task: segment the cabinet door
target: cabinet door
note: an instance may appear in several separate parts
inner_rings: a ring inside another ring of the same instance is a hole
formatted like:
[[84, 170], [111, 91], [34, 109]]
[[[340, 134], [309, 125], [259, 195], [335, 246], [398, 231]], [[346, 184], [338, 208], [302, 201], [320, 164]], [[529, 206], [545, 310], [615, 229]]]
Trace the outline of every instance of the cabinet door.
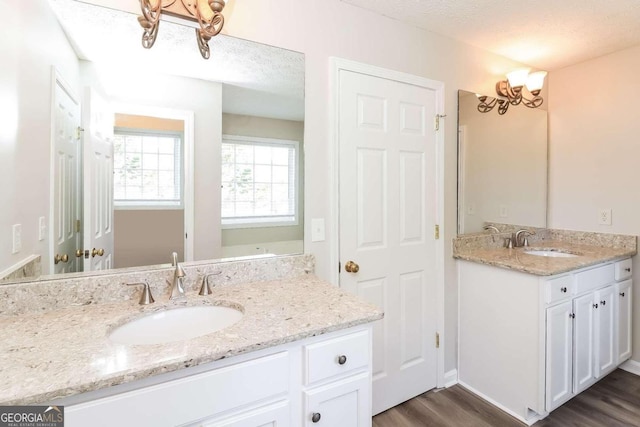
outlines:
[[574, 321], [574, 345], [573, 358], [574, 376], [573, 391], [576, 395], [587, 388], [595, 382], [594, 367], [594, 322], [595, 302], [594, 293], [590, 293], [581, 297], [574, 299], [573, 304], [574, 312], [575, 316]]
[[617, 311], [618, 339], [617, 364], [619, 364], [631, 357], [632, 349], [632, 319], [631, 315], [632, 311], [632, 280], [627, 280], [616, 285], [616, 290], [617, 296], [613, 295], [616, 302], [614, 311]]
[[305, 427], [323, 426], [332, 427], [338, 426], [343, 427], [366, 427], [371, 426], [371, 395], [369, 374], [365, 373], [357, 376], [351, 377], [341, 381], [333, 382], [325, 386], [317, 387], [304, 392], [305, 402], [305, 408], [303, 414]]
[[614, 306], [614, 300], [615, 284], [595, 292], [595, 312], [594, 325], [595, 371], [595, 377], [599, 378], [612, 370], [617, 364], [617, 357], [616, 353], [617, 347], [617, 332], [615, 329], [616, 320]]
[[546, 309], [546, 408], [548, 412], [558, 407], [572, 396], [572, 355], [573, 309], [572, 302], [568, 301], [550, 308]]

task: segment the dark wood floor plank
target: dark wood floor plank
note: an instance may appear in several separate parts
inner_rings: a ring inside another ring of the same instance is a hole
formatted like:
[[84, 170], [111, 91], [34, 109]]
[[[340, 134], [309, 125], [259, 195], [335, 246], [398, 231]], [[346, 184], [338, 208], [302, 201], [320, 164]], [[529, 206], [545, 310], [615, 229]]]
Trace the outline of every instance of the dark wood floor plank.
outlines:
[[[456, 385], [447, 389], [430, 391], [380, 414], [373, 418], [373, 427], [522, 427], [524, 424], [460, 386]], [[582, 393], [552, 412], [547, 418], [536, 423], [533, 427], [640, 427], [640, 377], [618, 369]]]

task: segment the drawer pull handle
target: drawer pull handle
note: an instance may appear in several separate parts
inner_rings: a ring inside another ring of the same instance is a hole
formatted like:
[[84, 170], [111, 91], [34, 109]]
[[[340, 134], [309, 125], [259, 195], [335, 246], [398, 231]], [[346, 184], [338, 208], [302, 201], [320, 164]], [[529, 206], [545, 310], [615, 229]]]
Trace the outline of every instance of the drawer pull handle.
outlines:
[[563, 293], [566, 293], [567, 291], [567, 287], [563, 287], [561, 289], [560, 287], [560, 291]]
[[619, 294], [621, 297], [625, 297], [625, 293], [623, 292]]
[[313, 413], [311, 418], [313, 423], [315, 423], [319, 422], [321, 418], [321, 414], [319, 413]]
[[631, 268], [629, 267], [624, 269], [626, 272], [631, 272]]
[[338, 358], [338, 364], [343, 365], [347, 362], [347, 358], [346, 355], [340, 355]]

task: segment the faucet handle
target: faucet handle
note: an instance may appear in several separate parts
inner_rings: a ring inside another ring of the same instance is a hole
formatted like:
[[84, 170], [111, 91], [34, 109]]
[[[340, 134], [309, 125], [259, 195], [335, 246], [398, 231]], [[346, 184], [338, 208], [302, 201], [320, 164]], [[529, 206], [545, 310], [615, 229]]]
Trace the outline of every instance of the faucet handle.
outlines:
[[155, 301], [151, 293], [150, 288], [148, 281], [144, 281], [146, 282], [133, 283], [129, 283], [126, 285], [131, 286], [143, 285], [144, 287], [139, 303], [141, 305], [148, 305], [155, 302]]
[[203, 296], [210, 295], [212, 292], [209, 282], [209, 279], [213, 276], [221, 275], [222, 271], [216, 271], [218, 272], [211, 273], [204, 276], [203, 279], [200, 291], [199, 290], [199, 295]]

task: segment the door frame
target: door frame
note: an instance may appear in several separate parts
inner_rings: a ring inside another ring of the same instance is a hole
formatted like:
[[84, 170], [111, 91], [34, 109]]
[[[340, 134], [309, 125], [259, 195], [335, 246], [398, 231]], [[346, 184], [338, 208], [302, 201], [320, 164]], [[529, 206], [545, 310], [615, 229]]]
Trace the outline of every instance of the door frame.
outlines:
[[436, 387], [446, 387], [444, 367], [445, 334], [444, 329], [445, 322], [444, 311], [444, 255], [445, 251], [444, 202], [444, 144], [445, 124], [443, 120], [444, 114], [444, 83], [422, 77], [335, 57], [330, 57], [330, 80], [329, 85], [330, 91], [329, 119], [330, 141], [330, 217], [332, 226], [329, 230], [330, 241], [329, 256], [331, 273], [329, 281], [339, 287], [340, 283], [339, 274], [337, 267], [340, 261], [339, 182], [340, 165], [339, 160], [339, 117], [340, 71], [348, 71], [408, 84], [435, 91], [436, 107], [436, 112], [440, 117], [440, 130], [435, 134], [436, 150], [436, 199], [438, 206], [435, 213], [436, 224], [440, 225], [440, 238], [436, 240], [436, 321], [436, 326], [440, 339], [440, 346], [436, 349], [437, 359], [437, 378]]
[[[47, 223], [48, 229], [46, 234], [49, 240], [47, 245], [48, 256], [43, 255], [42, 259], [46, 264], [48, 272], [43, 274], [54, 274], [54, 268], [55, 226], [54, 222], [55, 210], [55, 172], [56, 168], [55, 133], [56, 120], [55, 113], [56, 87], [59, 85], [78, 106], [81, 107], [80, 97], [56, 67], [52, 65], [51, 70], [51, 89], [50, 112], [50, 144], [49, 196], [49, 206], [48, 213], [49, 217]], [[82, 175], [83, 162], [79, 162], [79, 175]], [[82, 152], [79, 152], [79, 159], [82, 160]], [[83, 207], [79, 208], [84, 216]], [[78, 197], [83, 192], [79, 191]], [[79, 126], [82, 126], [80, 121]]]
[[195, 115], [194, 111], [117, 102], [113, 102], [114, 112], [133, 115], [138, 115], [179, 120], [184, 121], [184, 138], [183, 142], [184, 146], [183, 164], [184, 184], [183, 190], [184, 206], [184, 262], [189, 262], [194, 260], [194, 224], [195, 206], [194, 191], [195, 179], [194, 175], [195, 169], [194, 163], [195, 129], [194, 125], [195, 119]]

